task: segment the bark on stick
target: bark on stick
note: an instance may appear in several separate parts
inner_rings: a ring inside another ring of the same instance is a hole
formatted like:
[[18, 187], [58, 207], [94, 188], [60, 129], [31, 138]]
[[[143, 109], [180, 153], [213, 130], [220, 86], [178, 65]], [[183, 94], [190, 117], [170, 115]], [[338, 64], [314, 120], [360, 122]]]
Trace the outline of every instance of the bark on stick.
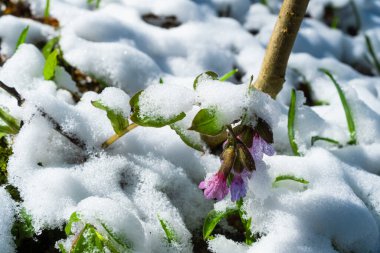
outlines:
[[288, 61], [293, 46], [302, 21], [305, 15], [309, 0], [284, 0], [276, 24], [266, 51], [263, 63], [257, 80], [252, 84], [255, 88], [269, 94], [273, 99], [281, 91], [285, 78], [285, 74]]

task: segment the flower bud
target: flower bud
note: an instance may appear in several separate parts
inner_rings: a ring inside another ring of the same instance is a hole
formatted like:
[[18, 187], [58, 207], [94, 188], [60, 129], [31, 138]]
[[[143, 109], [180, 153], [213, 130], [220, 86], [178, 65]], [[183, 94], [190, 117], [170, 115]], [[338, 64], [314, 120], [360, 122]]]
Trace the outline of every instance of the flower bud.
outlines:
[[222, 156], [222, 163], [220, 169], [220, 171], [222, 171], [226, 177], [228, 176], [234, 164], [236, 156], [235, 147], [233, 146], [229, 146], [223, 151]]
[[253, 129], [251, 127], [245, 126], [240, 136], [241, 139], [245, 145], [249, 148], [252, 146], [254, 133]]
[[248, 171], [253, 171], [256, 169], [254, 160], [248, 149], [244, 144], [240, 143], [237, 144], [237, 148], [238, 156], [239, 160], [243, 166], [244, 167], [248, 169]]
[[263, 139], [268, 143], [273, 143], [273, 133], [271, 128], [269, 124], [264, 120], [260, 118], [259, 118], [256, 127], [255, 125], [255, 130], [261, 137]]
[[234, 166], [234, 172], [237, 173], [241, 173], [244, 169], [244, 167], [240, 159], [239, 154], [238, 153], [238, 159], [236, 159], [233, 168]]

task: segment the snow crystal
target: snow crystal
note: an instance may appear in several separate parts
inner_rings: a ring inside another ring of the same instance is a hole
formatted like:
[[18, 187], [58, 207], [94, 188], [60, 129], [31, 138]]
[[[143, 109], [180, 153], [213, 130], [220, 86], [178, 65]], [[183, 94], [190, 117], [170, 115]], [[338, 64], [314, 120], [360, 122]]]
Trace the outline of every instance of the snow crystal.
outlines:
[[14, 87], [21, 92], [23, 90], [30, 90], [36, 88], [35, 85], [34, 80], [42, 77], [45, 61], [43, 56], [35, 46], [27, 44], [24, 44], [19, 47], [17, 51], [4, 65], [1, 69], [0, 74], [0, 80], [9, 85], [10, 86]]
[[15, 246], [13, 240], [13, 236], [11, 233], [12, 226], [14, 221], [15, 209], [15, 205], [13, 201], [8, 194], [5, 189], [1, 187], [0, 190], [0, 203], [1, 201], [0, 210], [1, 215], [0, 224], [0, 252], [7, 253], [11, 253], [15, 252]]
[[220, 120], [221, 124], [231, 124], [234, 120], [238, 120], [242, 117], [247, 104], [247, 85], [234, 85], [230, 83], [210, 80], [202, 82], [198, 85], [196, 90], [198, 97], [198, 99], [201, 104], [203, 108], [216, 108], [220, 115]]
[[[5, 15], [0, 18], [0, 31], [1, 45], [2, 53], [8, 56], [10, 56], [14, 53], [18, 39], [22, 31], [28, 26], [29, 27], [25, 43], [40, 43], [46, 41], [46, 37], [51, 37], [55, 35], [54, 29], [48, 25], [44, 25], [38, 22], [28, 19], [17, 18], [13, 16], [9, 15]], [[29, 65], [25, 65], [30, 67], [33, 65]], [[28, 59], [27, 57], [22, 59]]]
[[[379, 235], [379, 229], [371, 213], [363, 203], [361, 199], [351, 187], [351, 183], [343, 175], [348, 171], [357, 170], [335, 159], [331, 154], [320, 149], [314, 149], [305, 158], [274, 156], [266, 159], [270, 167], [267, 173], [274, 175], [288, 174], [303, 178], [310, 182], [305, 191], [278, 191], [267, 189], [272, 193], [262, 200], [256, 197], [255, 187], [248, 194], [252, 194], [251, 209], [247, 209], [248, 215], [252, 215], [254, 222], [252, 228], [257, 231], [268, 231], [250, 250], [254, 252], [333, 252], [333, 243], [338, 249], [346, 251], [350, 250], [368, 252], [376, 252], [380, 249], [380, 245], [377, 239]], [[259, 183], [259, 178], [253, 176], [250, 186]], [[294, 241], [303, 241], [302, 246]]]
[[124, 117], [128, 118], [130, 114], [131, 108], [129, 104], [129, 100], [130, 98], [126, 93], [119, 89], [111, 87], [107, 87], [109, 88], [104, 89], [100, 95], [99, 96], [100, 101], [106, 106], [112, 109], [119, 111], [123, 113]]
[[195, 96], [193, 91], [187, 88], [179, 86], [169, 85], [151, 85], [145, 90], [141, 94], [139, 98], [139, 104], [140, 112], [142, 116], [158, 118], [161, 117], [165, 119], [169, 119], [183, 112], [189, 111], [192, 107], [195, 101]]

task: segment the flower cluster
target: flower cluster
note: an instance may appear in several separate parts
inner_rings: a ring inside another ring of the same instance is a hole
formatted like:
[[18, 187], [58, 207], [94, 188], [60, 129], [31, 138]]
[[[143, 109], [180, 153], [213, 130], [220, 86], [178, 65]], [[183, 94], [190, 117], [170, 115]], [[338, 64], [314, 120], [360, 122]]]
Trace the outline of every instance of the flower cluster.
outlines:
[[223, 145], [224, 149], [222, 156], [222, 163], [220, 169], [215, 174], [201, 182], [198, 187], [204, 191], [204, 195], [206, 199], [211, 199], [222, 200], [231, 191], [231, 200], [236, 201], [246, 196], [247, 190], [246, 188], [248, 179], [251, 177], [252, 172], [256, 169], [255, 165], [255, 161], [262, 160], [263, 158], [263, 154], [270, 155], [268, 156], [274, 155], [275, 151], [272, 145], [266, 141], [255, 131], [248, 130], [252, 132], [249, 139], [245, 141], [244, 140], [243, 136], [234, 137], [233, 129], [229, 130], [231, 136]]

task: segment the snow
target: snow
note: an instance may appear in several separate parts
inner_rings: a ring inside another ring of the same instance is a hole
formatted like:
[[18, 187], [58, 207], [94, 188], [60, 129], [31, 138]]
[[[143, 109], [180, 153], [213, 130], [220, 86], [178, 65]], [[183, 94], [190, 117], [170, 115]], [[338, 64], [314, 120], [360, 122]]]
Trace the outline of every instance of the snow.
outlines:
[[[358, 193], [358, 189], [351, 182], [356, 182], [356, 178], [351, 178], [354, 174], [363, 172], [340, 161], [327, 151], [315, 148], [303, 158], [278, 156], [267, 158], [268, 165], [271, 169], [266, 171], [269, 175], [269, 180], [280, 174], [292, 174], [310, 181], [307, 190], [299, 192], [291, 190], [279, 189], [266, 196], [255, 195], [255, 188], [250, 193], [252, 197], [250, 201], [252, 207], [247, 209], [248, 215], [252, 215], [257, 231], [267, 231], [266, 236], [251, 248], [251, 252], [261, 252], [265, 251], [270, 252], [334, 252], [331, 244], [332, 240], [340, 250], [345, 251], [350, 250], [368, 252], [378, 252], [380, 245], [378, 240], [379, 234], [379, 228], [373, 215], [373, 211], [366, 206], [367, 197]], [[252, 185], [260, 184], [261, 187], [265, 187], [261, 178], [254, 175]], [[303, 241], [302, 246], [295, 241]], [[274, 240], [279, 243], [272, 244]], [[370, 194], [374, 194], [373, 189]]]
[[173, 85], [166, 85], [155, 84], [157, 85], [152, 85], [142, 92], [139, 98], [140, 114], [144, 117], [160, 118], [169, 119], [189, 110], [190, 110], [195, 102], [195, 96], [192, 90], [185, 87], [181, 87]]
[[2, 203], [0, 206], [0, 212], [2, 216], [0, 220], [0, 250], [1, 252], [8, 253], [15, 252], [15, 245], [13, 241], [13, 238], [11, 234], [11, 231], [14, 220], [15, 210], [15, 205], [13, 201], [10, 197], [9, 195], [3, 187], [1, 187], [0, 190], [0, 202]]
[[45, 42], [47, 38], [54, 37], [55, 33], [54, 29], [49, 26], [40, 23], [29, 19], [17, 18], [13, 16], [8, 15], [4, 16], [0, 20], [0, 36], [2, 39], [1, 43], [2, 53], [6, 55], [6, 56], [10, 56], [14, 53], [18, 38], [22, 31], [29, 25], [28, 33], [26, 39], [26, 43], [38, 43]]
[[[203, 108], [217, 108], [220, 122], [227, 125], [247, 114], [247, 123], [254, 126], [259, 116], [272, 127], [276, 155], [256, 164], [257, 168], [250, 180], [244, 209], [252, 220], [252, 231], [260, 233], [261, 239], [249, 246], [220, 234], [206, 243], [212, 252], [304, 253], [331, 252], [380, 252], [380, 79], [376, 69], [370, 61], [363, 34], [370, 36], [375, 52], [380, 56], [379, 4], [375, 1], [354, 0], [363, 20], [361, 29], [355, 38], [347, 33], [348, 26], [355, 24], [349, 0], [312, 0], [308, 9], [310, 17], [305, 19], [290, 58], [283, 88], [275, 100], [255, 89], [247, 91], [251, 74], [256, 81], [281, 1], [267, 0], [269, 7], [254, 1], [211, 0], [207, 1], [173, 0], [102, 0], [100, 10], [89, 7], [85, 0], [53, 0], [50, 13], [60, 21], [61, 28], [57, 30], [32, 20], [8, 16], [0, 17], [1, 53], [9, 58], [0, 69], [0, 80], [18, 90], [27, 101], [19, 108], [15, 99], [0, 90], [0, 105], [24, 123], [19, 133], [11, 139], [13, 153], [8, 164], [9, 182], [18, 188], [24, 201], [18, 204], [32, 216], [33, 225], [37, 232], [50, 228], [62, 228], [74, 211], [80, 213], [84, 221], [91, 223], [104, 222], [117, 234], [132, 243], [135, 252], [192, 252], [196, 250], [192, 242], [201, 238], [203, 220], [211, 209], [221, 210], [234, 204], [227, 198], [219, 203], [205, 200], [197, 184], [220, 169], [220, 159], [209, 150], [202, 153], [187, 146], [170, 127], [155, 128], [139, 127], [122, 137], [104, 151], [100, 145], [115, 133], [105, 112], [94, 107], [90, 102], [99, 100], [106, 106], [121, 112], [126, 117], [131, 115], [130, 97], [143, 90], [139, 98], [140, 114], [148, 117], [169, 119], [183, 112], [187, 116], [175, 124], [195, 142], [205, 145], [198, 133], [188, 130], [196, 113]], [[68, 64], [108, 85], [100, 94], [90, 91], [80, 93], [70, 75], [61, 67], [57, 67], [55, 78], [49, 82], [43, 79], [45, 59], [36, 45], [57, 35], [61, 35], [59, 45]], [[321, 106], [305, 106], [306, 96], [298, 89], [295, 126], [296, 141], [304, 157], [293, 157], [288, 138], [288, 110], [291, 90], [306, 81], [310, 84], [312, 100], [329, 103]], [[311, 145], [312, 136], [322, 136], [334, 139], [345, 145], [349, 140], [347, 123], [341, 101], [333, 83], [318, 68], [328, 69], [342, 87], [354, 116], [358, 145], [340, 147], [321, 141]], [[0, 187], [0, 252], [15, 252], [11, 231], [16, 206], [4, 189]], [[217, 80], [200, 80], [195, 90], [192, 84], [196, 76], [208, 70], [214, 71], [220, 76], [237, 67], [242, 78], [235, 76], [224, 82]], [[152, 14], [163, 17], [176, 16], [179, 25], [168, 29], [147, 23], [141, 16]], [[330, 3], [336, 8], [342, 28], [333, 30], [323, 22], [324, 7]], [[180, 241], [169, 245], [158, 219], [158, 215], [172, 226]], [[275, 178], [281, 175], [290, 175], [310, 181], [306, 186], [296, 182], [283, 182], [277, 187], [271, 187]], [[44, 111], [61, 126], [64, 134], [82, 140], [84, 147], [77, 146], [53, 128], [54, 124], [41, 115]], [[30, 28], [26, 43], [15, 50], [15, 44], [20, 33], [28, 24]], [[45, 0], [30, 1], [33, 12], [42, 16]], [[223, 224], [224, 231], [237, 232], [230, 226]], [[70, 237], [62, 241], [69, 247], [74, 238]]]
[[108, 87], [103, 90], [99, 96], [99, 98], [102, 104], [112, 109], [117, 111], [122, 112], [123, 116], [127, 118], [130, 114], [131, 108], [129, 104], [130, 99], [129, 95], [119, 89], [112, 87]]

